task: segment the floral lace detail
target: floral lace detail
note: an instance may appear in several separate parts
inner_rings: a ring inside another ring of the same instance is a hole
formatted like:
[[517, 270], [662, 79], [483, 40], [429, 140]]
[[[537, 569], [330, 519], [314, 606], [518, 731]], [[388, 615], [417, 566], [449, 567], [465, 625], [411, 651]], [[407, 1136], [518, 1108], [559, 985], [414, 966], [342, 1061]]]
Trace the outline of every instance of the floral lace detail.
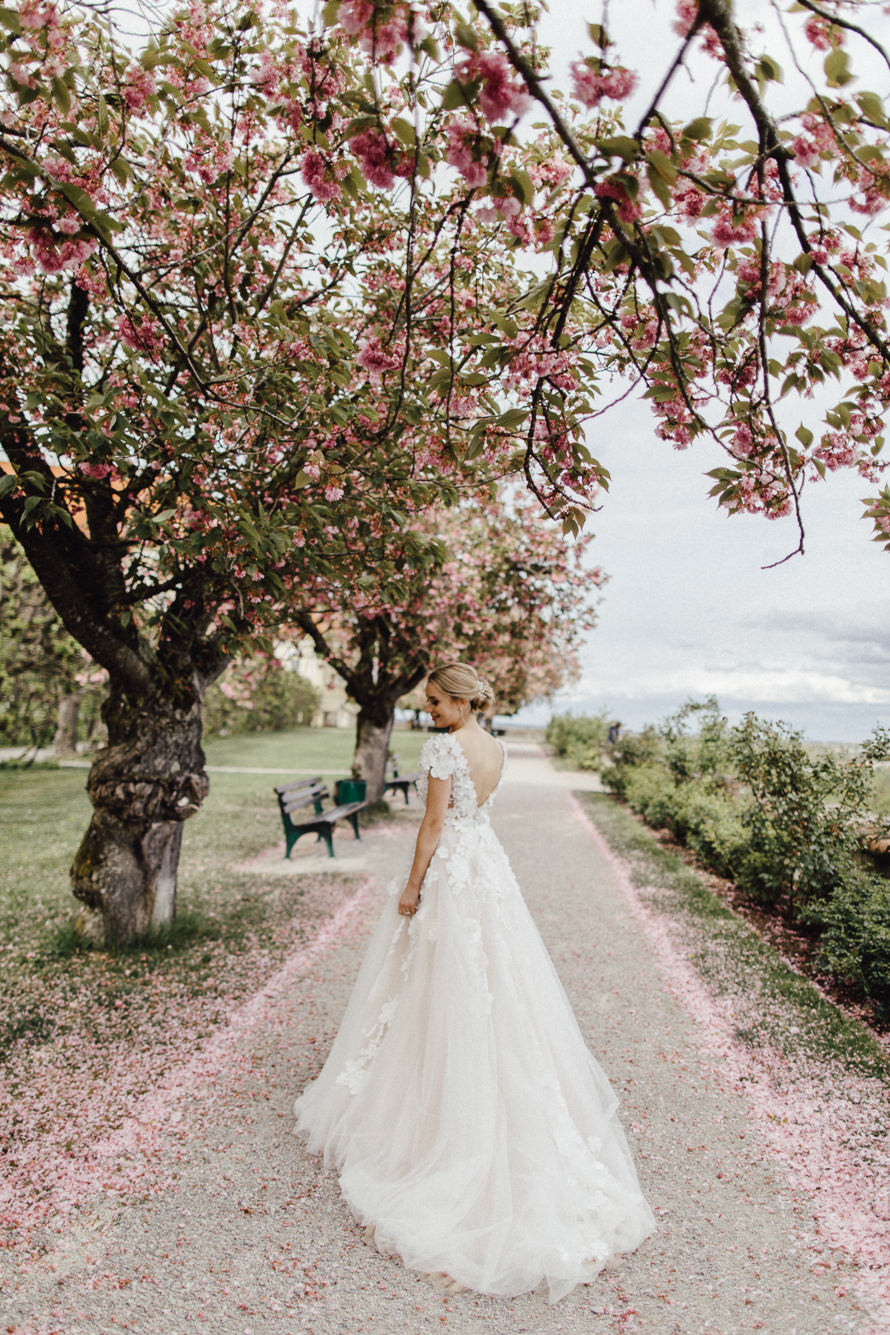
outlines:
[[356, 1094], [360, 1088], [367, 1068], [380, 1046], [397, 1007], [397, 1000], [391, 997], [380, 1009], [373, 1027], [368, 1036], [370, 1041], [363, 1047], [358, 1056], [346, 1064], [337, 1078], [338, 1083], [349, 1089], [352, 1094]]
[[501, 742], [503, 754], [501, 774], [492, 792], [483, 804], [479, 806], [476, 792], [463, 748], [453, 734], [443, 733], [432, 736], [425, 742], [420, 755], [421, 774], [416, 785], [421, 801], [425, 803], [427, 797], [429, 776], [440, 779], [452, 778], [452, 794], [446, 821], [487, 819], [487, 814], [502, 780], [506, 761], [506, 750]]

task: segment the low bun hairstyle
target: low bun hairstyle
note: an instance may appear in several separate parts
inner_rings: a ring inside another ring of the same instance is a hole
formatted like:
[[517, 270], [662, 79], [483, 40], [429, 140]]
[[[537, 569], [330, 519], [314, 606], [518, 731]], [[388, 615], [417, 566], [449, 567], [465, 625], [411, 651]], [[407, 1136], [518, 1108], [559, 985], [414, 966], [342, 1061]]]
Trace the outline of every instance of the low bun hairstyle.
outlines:
[[471, 665], [459, 662], [449, 662], [436, 667], [429, 673], [428, 681], [435, 684], [450, 697], [468, 700], [473, 711], [490, 712], [494, 702], [494, 695], [489, 685], [481, 679]]

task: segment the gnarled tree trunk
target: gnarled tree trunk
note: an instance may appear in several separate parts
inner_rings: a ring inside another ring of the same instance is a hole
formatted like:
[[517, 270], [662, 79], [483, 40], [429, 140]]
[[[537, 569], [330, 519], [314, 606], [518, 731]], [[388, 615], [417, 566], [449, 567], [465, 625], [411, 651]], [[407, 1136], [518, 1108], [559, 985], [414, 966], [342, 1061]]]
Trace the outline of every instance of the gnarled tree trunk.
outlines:
[[183, 822], [199, 808], [209, 789], [201, 740], [202, 689], [195, 681], [168, 694], [156, 688], [139, 697], [113, 682], [102, 712], [108, 731], [108, 743], [95, 758], [86, 786], [95, 812], [71, 868], [73, 894], [90, 908], [101, 912], [106, 942], [124, 942], [172, 921], [175, 911], [178, 861]]

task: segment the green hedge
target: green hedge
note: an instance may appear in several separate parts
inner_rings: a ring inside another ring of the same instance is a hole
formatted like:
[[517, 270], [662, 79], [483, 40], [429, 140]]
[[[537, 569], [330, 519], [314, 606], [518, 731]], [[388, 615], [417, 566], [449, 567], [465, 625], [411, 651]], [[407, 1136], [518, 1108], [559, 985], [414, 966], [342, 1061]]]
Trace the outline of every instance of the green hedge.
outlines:
[[566, 714], [553, 716], [547, 726], [545, 738], [560, 758], [566, 759], [571, 766], [578, 769], [599, 771], [603, 762], [603, 752], [607, 742], [610, 719], [604, 714], [589, 716], [576, 716]]
[[[811, 929], [818, 937], [817, 965], [890, 1011], [890, 883], [871, 866], [862, 849], [876, 803], [873, 764], [890, 754], [890, 734], [879, 729], [851, 761], [808, 747], [799, 731], [748, 714], [738, 726], [730, 728], [715, 699], [689, 703], [659, 726], [623, 736], [616, 744], [600, 748], [602, 782], [653, 827], [667, 829], [709, 869], [731, 880], [765, 907]], [[583, 734], [580, 718], [555, 729], [570, 756], [572, 741]]]

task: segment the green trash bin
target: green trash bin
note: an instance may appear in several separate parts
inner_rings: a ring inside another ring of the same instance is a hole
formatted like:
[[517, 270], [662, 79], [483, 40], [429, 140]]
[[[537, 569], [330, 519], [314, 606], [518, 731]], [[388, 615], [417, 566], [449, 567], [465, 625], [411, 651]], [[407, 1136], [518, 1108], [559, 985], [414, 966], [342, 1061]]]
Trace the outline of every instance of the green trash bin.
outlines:
[[338, 805], [343, 805], [366, 800], [367, 781], [363, 779], [350, 778], [337, 780], [335, 786], [335, 800]]

